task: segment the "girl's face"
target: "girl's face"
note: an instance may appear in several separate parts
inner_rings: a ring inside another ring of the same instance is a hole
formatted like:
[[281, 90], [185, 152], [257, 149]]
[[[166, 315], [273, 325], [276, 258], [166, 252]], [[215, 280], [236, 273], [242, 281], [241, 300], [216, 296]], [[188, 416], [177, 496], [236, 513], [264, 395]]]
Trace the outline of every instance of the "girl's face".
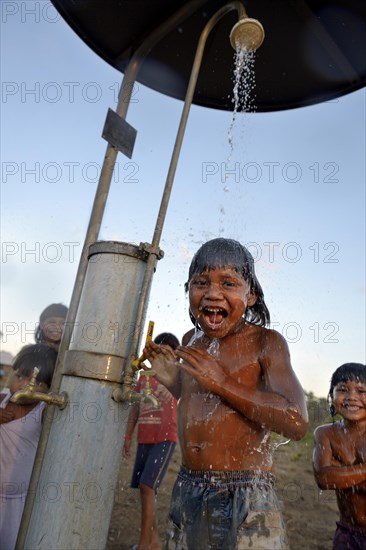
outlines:
[[189, 293], [190, 307], [193, 315], [206, 335], [210, 337], [222, 338], [227, 335], [236, 331], [248, 306], [253, 306], [256, 300], [256, 295], [250, 291], [250, 285], [238, 272], [229, 267], [205, 271], [200, 274], [193, 277], [189, 283]]
[[366, 384], [356, 381], [350, 380], [346, 382], [341, 382], [336, 385], [333, 391], [332, 401], [335, 407], [337, 413], [341, 415], [345, 419], [352, 421], [358, 421], [366, 419]]
[[41, 327], [45, 336], [46, 340], [50, 342], [55, 344], [60, 342], [64, 328], [65, 324], [65, 318], [61, 317], [50, 317], [45, 320]]

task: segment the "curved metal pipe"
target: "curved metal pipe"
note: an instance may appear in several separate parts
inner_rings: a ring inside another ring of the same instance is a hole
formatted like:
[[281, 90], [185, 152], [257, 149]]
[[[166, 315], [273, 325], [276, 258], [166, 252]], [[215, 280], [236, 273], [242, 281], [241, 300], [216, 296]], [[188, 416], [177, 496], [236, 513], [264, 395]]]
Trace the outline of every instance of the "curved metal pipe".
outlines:
[[232, 10], [237, 10], [240, 19], [246, 17], [246, 13], [243, 4], [239, 1], [233, 1], [228, 3], [217, 11], [208, 21], [201, 34], [198, 44], [187, 90], [183, 109], [172, 155], [156, 223], [151, 246], [151, 253], [148, 259], [141, 294], [137, 315], [133, 341], [137, 343], [136, 350], [139, 342], [139, 337], [144, 321], [146, 309], [146, 303], [150, 288], [155, 265], [155, 258], [153, 254], [157, 255], [159, 250], [159, 245], [175, 174], [190, 109], [192, 102], [205, 47], [208, 36], [219, 20]]

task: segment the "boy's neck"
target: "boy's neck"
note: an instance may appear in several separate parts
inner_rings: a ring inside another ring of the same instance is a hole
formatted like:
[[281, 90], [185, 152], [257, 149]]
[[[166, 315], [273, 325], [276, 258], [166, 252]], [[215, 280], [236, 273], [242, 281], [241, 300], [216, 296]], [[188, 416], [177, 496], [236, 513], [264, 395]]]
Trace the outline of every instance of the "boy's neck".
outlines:
[[359, 435], [366, 435], [366, 418], [365, 420], [355, 421], [351, 421], [347, 419], [342, 418], [341, 422], [344, 427], [348, 432], [352, 433], [356, 433]]

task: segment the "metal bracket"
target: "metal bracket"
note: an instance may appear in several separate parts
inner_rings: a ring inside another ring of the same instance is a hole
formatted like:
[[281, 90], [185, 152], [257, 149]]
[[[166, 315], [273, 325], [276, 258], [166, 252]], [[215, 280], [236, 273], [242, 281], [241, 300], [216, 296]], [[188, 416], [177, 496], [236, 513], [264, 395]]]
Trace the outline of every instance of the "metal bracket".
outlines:
[[150, 254], [154, 254], [158, 260], [162, 259], [164, 256], [164, 251], [158, 247], [159, 248], [157, 248], [152, 245], [153, 244], [140, 242], [139, 247], [140, 250], [150, 255]]

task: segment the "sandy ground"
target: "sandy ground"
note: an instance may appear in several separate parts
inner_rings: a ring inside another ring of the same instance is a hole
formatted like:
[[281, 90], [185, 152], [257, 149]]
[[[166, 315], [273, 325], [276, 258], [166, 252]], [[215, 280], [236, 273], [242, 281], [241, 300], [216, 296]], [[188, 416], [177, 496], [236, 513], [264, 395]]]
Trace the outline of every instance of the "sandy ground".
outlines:
[[[283, 509], [283, 514], [286, 524], [291, 550], [331, 550], [337, 515], [337, 509], [334, 491], [319, 491], [314, 481], [312, 470], [312, 445], [302, 442], [296, 443], [292, 442], [286, 445], [281, 445], [275, 452], [276, 483], [277, 493]], [[128, 462], [122, 460], [120, 474], [110, 526], [106, 550], [129, 550], [133, 544], [138, 543], [140, 523], [140, 508], [139, 491], [129, 487], [133, 458]], [[158, 494], [158, 509], [159, 529], [163, 540], [172, 487], [180, 464], [180, 452], [177, 448], [171, 462]]]

